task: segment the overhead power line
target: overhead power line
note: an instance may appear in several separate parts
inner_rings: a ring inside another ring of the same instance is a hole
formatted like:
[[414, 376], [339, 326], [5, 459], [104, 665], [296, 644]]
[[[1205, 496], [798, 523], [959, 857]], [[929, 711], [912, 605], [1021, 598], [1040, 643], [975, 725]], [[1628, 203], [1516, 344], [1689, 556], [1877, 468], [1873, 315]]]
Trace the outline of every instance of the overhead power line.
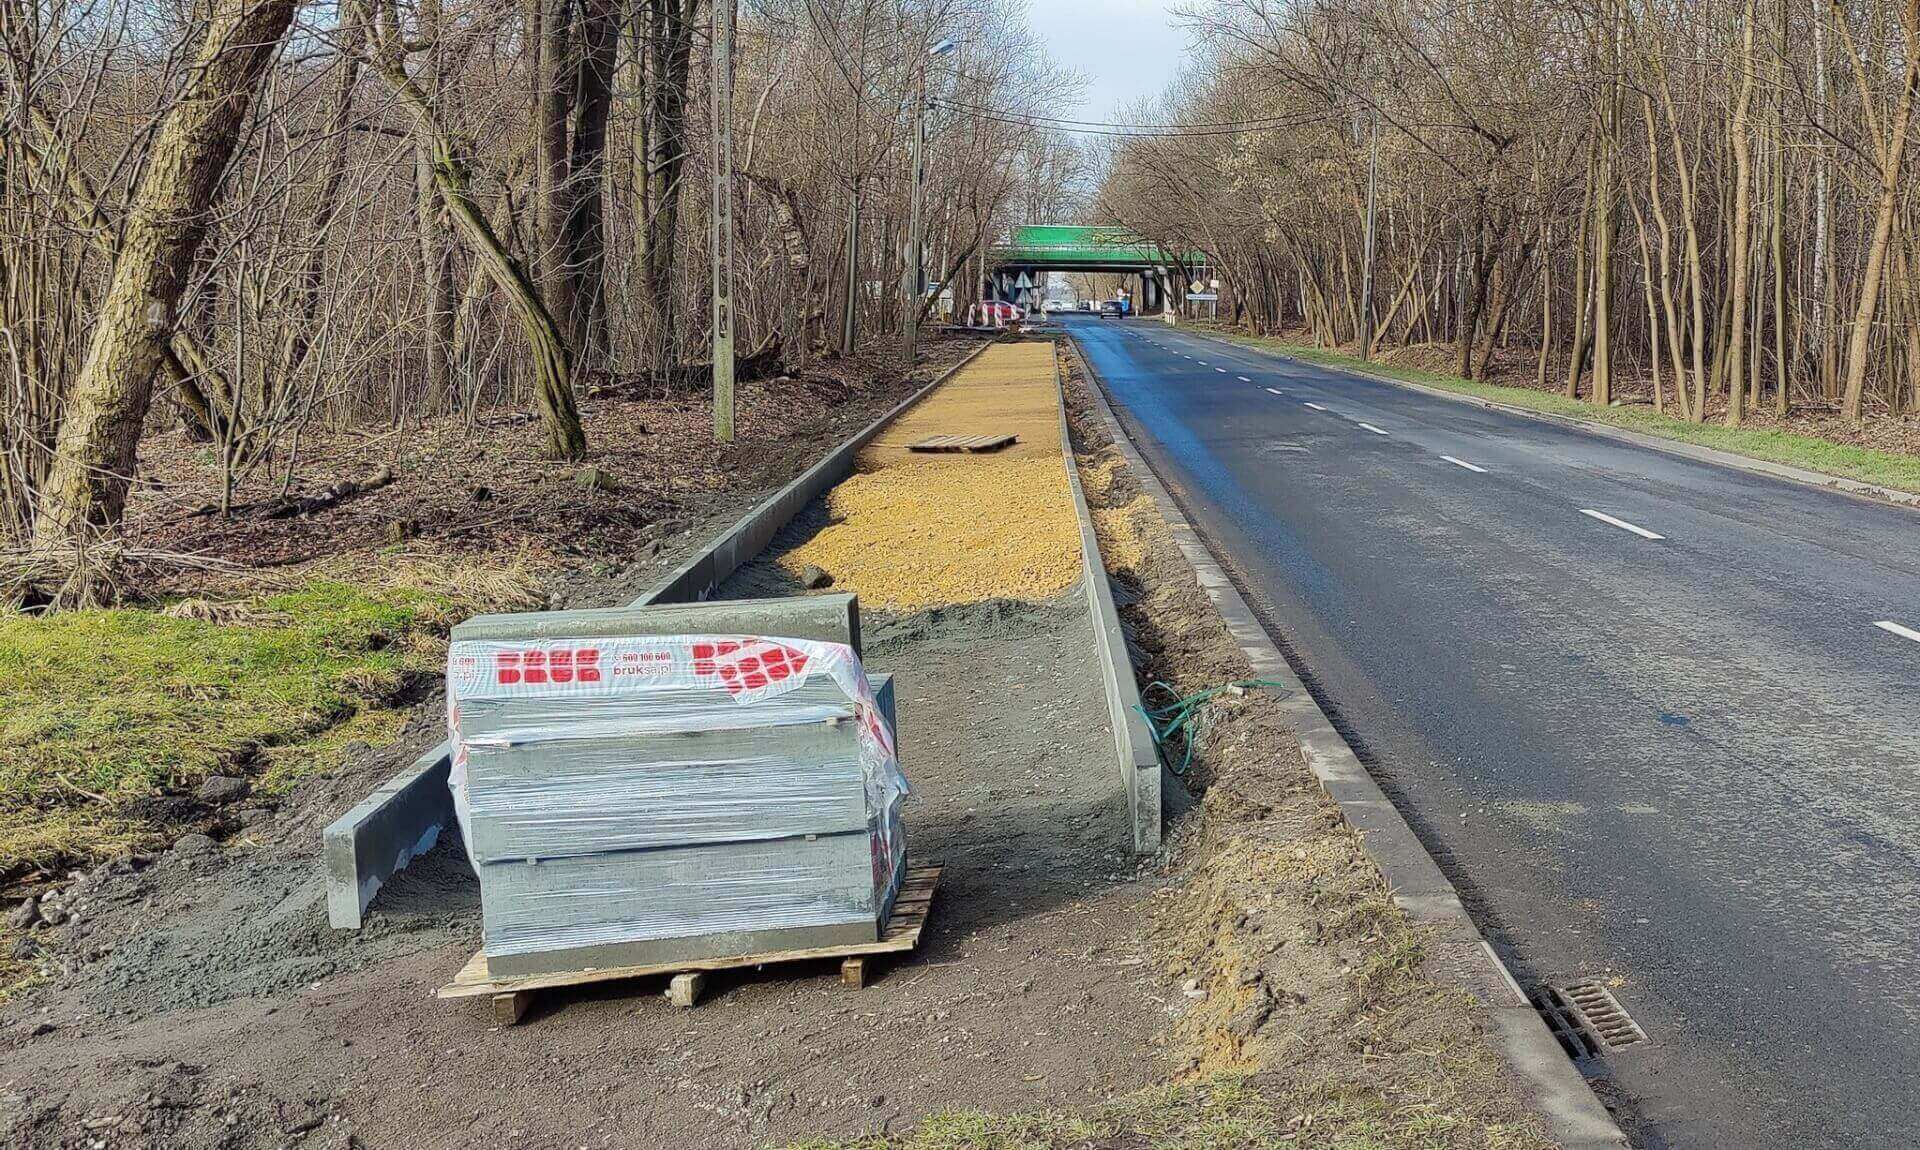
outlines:
[[1160, 139], [1216, 137], [1312, 125], [1329, 122], [1337, 117], [1326, 112], [1284, 120], [1280, 119], [1238, 122], [1228, 126], [1205, 127], [1170, 124], [1134, 125], [1119, 127], [1083, 127], [1042, 117], [1004, 113], [937, 100], [937, 105], [962, 115], [1017, 126], [1075, 134], [1119, 138]]
[[1069, 127], [1107, 128], [1144, 131], [1180, 131], [1210, 129], [1228, 129], [1255, 130], [1272, 125], [1288, 126], [1307, 118], [1315, 120], [1332, 114], [1327, 112], [1293, 113], [1282, 116], [1256, 117], [1240, 120], [1178, 122], [1157, 124], [1075, 119], [1043, 115], [1038, 113], [1009, 113], [993, 107], [935, 96], [934, 101], [953, 109], [995, 115], [1016, 115], [1026, 119]]

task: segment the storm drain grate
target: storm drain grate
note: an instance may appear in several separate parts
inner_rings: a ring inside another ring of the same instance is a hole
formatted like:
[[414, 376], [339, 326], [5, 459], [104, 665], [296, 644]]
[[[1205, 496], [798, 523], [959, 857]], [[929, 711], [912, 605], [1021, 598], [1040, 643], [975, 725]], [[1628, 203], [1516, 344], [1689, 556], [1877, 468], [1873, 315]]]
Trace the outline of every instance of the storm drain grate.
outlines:
[[1648, 1042], [1647, 1035], [1606, 988], [1593, 981], [1562, 986], [1542, 986], [1530, 995], [1530, 1001], [1569, 1056], [1577, 1060], [1592, 1058], [1604, 1052], [1623, 1049]]

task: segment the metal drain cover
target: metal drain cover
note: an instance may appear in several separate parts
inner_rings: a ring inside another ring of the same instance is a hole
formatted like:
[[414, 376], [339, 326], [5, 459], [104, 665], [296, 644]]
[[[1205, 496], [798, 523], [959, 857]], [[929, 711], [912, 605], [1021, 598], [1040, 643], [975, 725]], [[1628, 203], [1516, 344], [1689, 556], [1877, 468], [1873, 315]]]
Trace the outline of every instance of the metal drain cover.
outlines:
[[1529, 996], [1529, 1000], [1570, 1057], [1580, 1060], [1648, 1042], [1647, 1035], [1606, 987], [1595, 981], [1584, 981], [1561, 986], [1548, 985], [1536, 989]]

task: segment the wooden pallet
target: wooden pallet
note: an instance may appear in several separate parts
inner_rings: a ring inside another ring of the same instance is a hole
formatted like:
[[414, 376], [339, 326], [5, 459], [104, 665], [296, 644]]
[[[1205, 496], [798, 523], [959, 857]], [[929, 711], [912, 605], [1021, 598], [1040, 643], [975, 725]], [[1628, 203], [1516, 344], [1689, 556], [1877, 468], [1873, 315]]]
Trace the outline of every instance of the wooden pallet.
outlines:
[[522, 1020], [534, 991], [645, 976], [671, 975], [667, 996], [676, 1006], [691, 1007], [698, 1002], [706, 972], [810, 960], [840, 958], [842, 984], [858, 989], [867, 983], [875, 957], [914, 950], [919, 943], [943, 867], [934, 863], [908, 867], [881, 940], [874, 942], [799, 949], [658, 964], [601, 968], [526, 976], [492, 977], [484, 952], [476, 952], [451, 982], [435, 991], [438, 998], [491, 997], [496, 1022], [504, 1027]]
[[959, 452], [976, 453], [993, 452], [1011, 445], [1017, 441], [1017, 436], [1012, 434], [990, 434], [986, 435], [938, 435], [912, 443], [908, 447], [909, 452], [934, 453], [955, 453]]

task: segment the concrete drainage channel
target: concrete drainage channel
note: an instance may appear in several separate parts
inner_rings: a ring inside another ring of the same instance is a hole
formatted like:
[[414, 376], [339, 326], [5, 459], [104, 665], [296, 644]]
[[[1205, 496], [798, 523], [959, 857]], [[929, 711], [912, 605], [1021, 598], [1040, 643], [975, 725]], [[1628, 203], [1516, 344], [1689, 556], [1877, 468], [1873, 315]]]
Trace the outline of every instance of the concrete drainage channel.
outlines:
[[[337, 929], [357, 929], [381, 887], [416, 858], [433, 849], [454, 816], [448, 783], [449, 747], [442, 742], [325, 828], [328, 920]], [[1126, 795], [1136, 853], [1158, 850], [1161, 830], [1161, 772], [1151, 738], [1140, 712], [1138, 695], [1084, 495], [1068, 447], [1064, 404], [1059, 405], [1057, 423], [1068, 482], [1078, 520], [1082, 580], [1112, 733], [1117, 787]], [[986, 344], [840, 446], [757, 507], [632, 605], [637, 607], [703, 601], [764, 549], [806, 508], [853, 472], [856, 456], [893, 423], [980, 358], [994, 344]], [[1056, 358], [1053, 380], [1057, 403], [1060, 385]]]
[[1486, 1007], [1498, 1048], [1512, 1065], [1556, 1141], [1569, 1150], [1597, 1150], [1627, 1146], [1627, 1139], [1561, 1045], [1565, 1036], [1551, 1029], [1479, 932], [1450, 881], [1312, 697], [1232, 581], [1143, 456], [1108, 401], [1105, 384], [1087, 355], [1079, 356], [1093, 386], [1088, 389], [1116, 447], [1155, 504], [1186, 561], [1257, 676], [1285, 683], [1284, 696], [1275, 703], [1298, 735], [1302, 756], [1322, 787], [1360, 837], [1365, 850], [1386, 881], [1396, 903], [1411, 921], [1425, 928], [1433, 975], [1474, 995]]

